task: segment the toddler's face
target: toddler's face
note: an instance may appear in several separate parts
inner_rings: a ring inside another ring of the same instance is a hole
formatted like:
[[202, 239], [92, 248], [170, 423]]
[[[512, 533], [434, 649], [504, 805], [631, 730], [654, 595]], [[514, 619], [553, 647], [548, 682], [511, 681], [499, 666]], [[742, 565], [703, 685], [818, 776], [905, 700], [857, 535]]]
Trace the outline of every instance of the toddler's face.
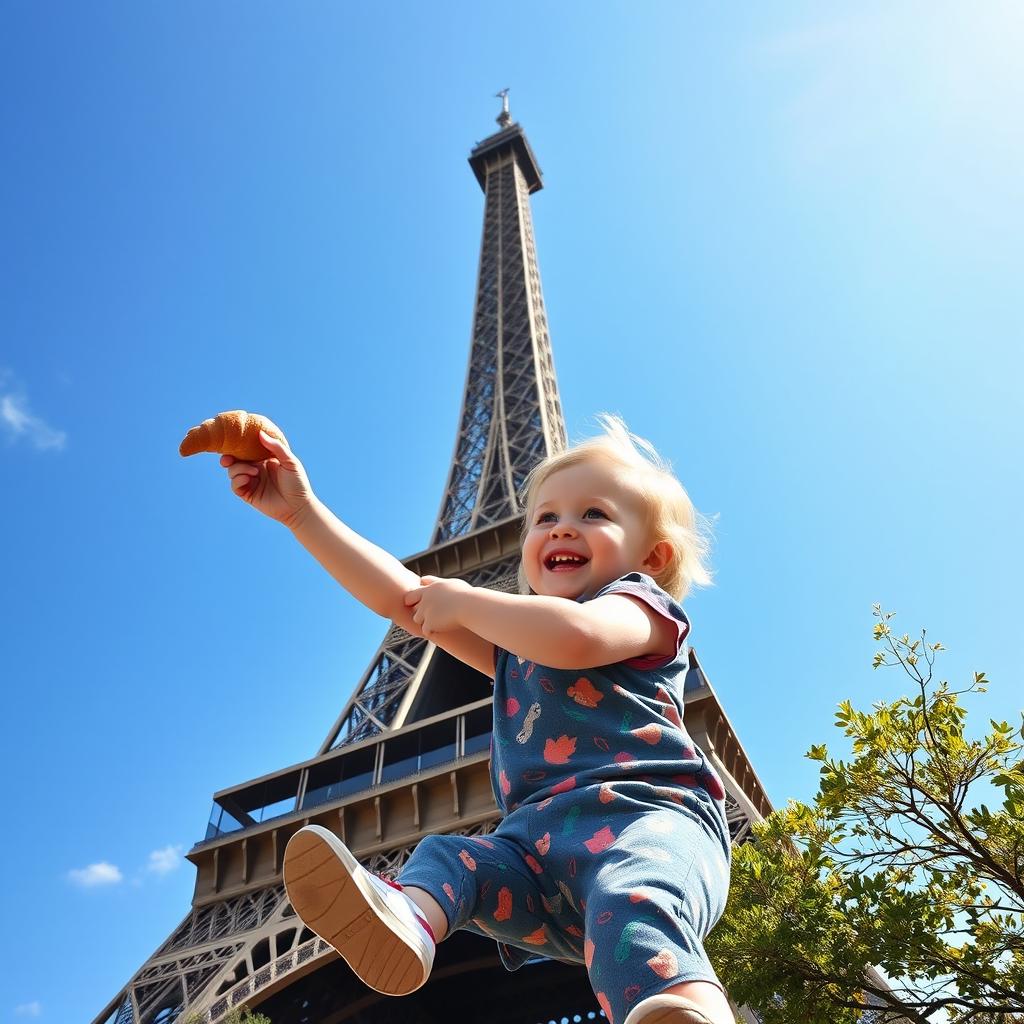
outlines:
[[644, 563], [651, 548], [643, 497], [629, 484], [624, 470], [601, 460], [592, 460], [569, 466], [552, 474], [540, 486], [531, 522], [525, 535], [522, 554], [526, 577], [534, 593], [574, 599], [597, 590], [628, 572], [645, 570]]

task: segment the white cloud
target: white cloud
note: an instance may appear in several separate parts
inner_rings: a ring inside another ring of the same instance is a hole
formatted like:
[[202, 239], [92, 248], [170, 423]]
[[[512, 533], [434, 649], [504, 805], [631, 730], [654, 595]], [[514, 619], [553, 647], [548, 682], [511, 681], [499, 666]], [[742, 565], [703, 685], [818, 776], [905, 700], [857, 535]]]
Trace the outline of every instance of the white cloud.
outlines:
[[15, 1007], [14, 1012], [16, 1016], [25, 1017], [38, 1017], [42, 1015], [42, 1005], [37, 999], [33, 1001], [21, 1004]]
[[152, 851], [149, 855], [147, 866], [147, 871], [160, 875], [165, 875], [179, 867], [182, 861], [182, 847], [178, 845], [169, 845], [163, 848]]
[[65, 432], [56, 429], [30, 411], [28, 400], [22, 391], [16, 388], [9, 372], [0, 369], [0, 422], [10, 438], [15, 439], [23, 438], [39, 450], [63, 450], [67, 437]]
[[69, 880], [76, 885], [86, 888], [119, 883], [122, 879], [122, 874], [118, 866], [102, 861], [79, 869], [71, 869], [68, 873]]

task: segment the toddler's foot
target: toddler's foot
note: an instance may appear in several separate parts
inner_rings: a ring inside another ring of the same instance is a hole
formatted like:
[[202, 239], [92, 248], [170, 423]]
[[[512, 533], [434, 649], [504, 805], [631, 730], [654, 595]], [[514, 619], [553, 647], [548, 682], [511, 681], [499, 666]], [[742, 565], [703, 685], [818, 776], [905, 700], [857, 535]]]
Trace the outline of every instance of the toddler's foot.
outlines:
[[323, 827], [311, 824], [299, 830], [289, 841], [284, 854], [284, 879], [289, 901], [303, 922], [336, 949], [362, 981], [375, 990], [388, 995], [406, 995], [425, 984], [432, 966], [435, 946], [432, 934], [416, 905], [401, 890], [397, 883], [389, 883], [365, 870], [335, 835]]
[[644, 1000], [636, 1005], [628, 1015], [624, 1024], [714, 1024], [711, 1018], [705, 1014], [698, 1005], [681, 996], [659, 994]]

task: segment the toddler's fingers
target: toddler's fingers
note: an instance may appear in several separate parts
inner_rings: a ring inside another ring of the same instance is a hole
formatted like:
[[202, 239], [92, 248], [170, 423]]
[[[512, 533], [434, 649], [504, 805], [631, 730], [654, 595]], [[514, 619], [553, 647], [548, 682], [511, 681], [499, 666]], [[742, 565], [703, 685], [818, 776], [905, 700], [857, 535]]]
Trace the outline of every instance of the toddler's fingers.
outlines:
[[237, 493], [242, 493], [256, 487], [259, 482], [259, 472], [248, 472], [243, 469], [233, 467], [233, 471], [230, 472], [230, 481], [232, 489]]
[[295, 467], [295, 460], [289, 448], [286, 443], [270, 435], [262, 429], [259, 434], [261, 442], [266, 449], [287, 468], [292, 469]]
[[407, 593], [404, 598], [404, 603], [408, 608], [416, 605], [420, 602], [422, 595], [422, 590], [418, 588]]
[[225, 468], [229, 467], [236, 461], [235, 457], [227, 454], [223, 454], [220, 459], [220, 465]]

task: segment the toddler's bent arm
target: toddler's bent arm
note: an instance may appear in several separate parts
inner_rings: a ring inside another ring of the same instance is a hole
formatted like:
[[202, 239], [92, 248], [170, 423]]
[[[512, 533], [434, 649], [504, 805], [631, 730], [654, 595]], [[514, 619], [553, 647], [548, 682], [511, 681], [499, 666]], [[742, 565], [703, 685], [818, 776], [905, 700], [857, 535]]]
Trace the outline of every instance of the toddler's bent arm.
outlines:
[[515, 595], [468, 585], [462, 580], [424, 578], [425, 585], [407, 595], [405, 601], [416, 608], [414, 620], [431, 640], [438, 632], [443, 639], [456, 625], [519, 656], [554, 668], [584, 669], [644, 656], [673, 656], [678, 636], [677, 627], [644, 603], [624, 594], [609, 594], [581, 604], [561, 597]]

